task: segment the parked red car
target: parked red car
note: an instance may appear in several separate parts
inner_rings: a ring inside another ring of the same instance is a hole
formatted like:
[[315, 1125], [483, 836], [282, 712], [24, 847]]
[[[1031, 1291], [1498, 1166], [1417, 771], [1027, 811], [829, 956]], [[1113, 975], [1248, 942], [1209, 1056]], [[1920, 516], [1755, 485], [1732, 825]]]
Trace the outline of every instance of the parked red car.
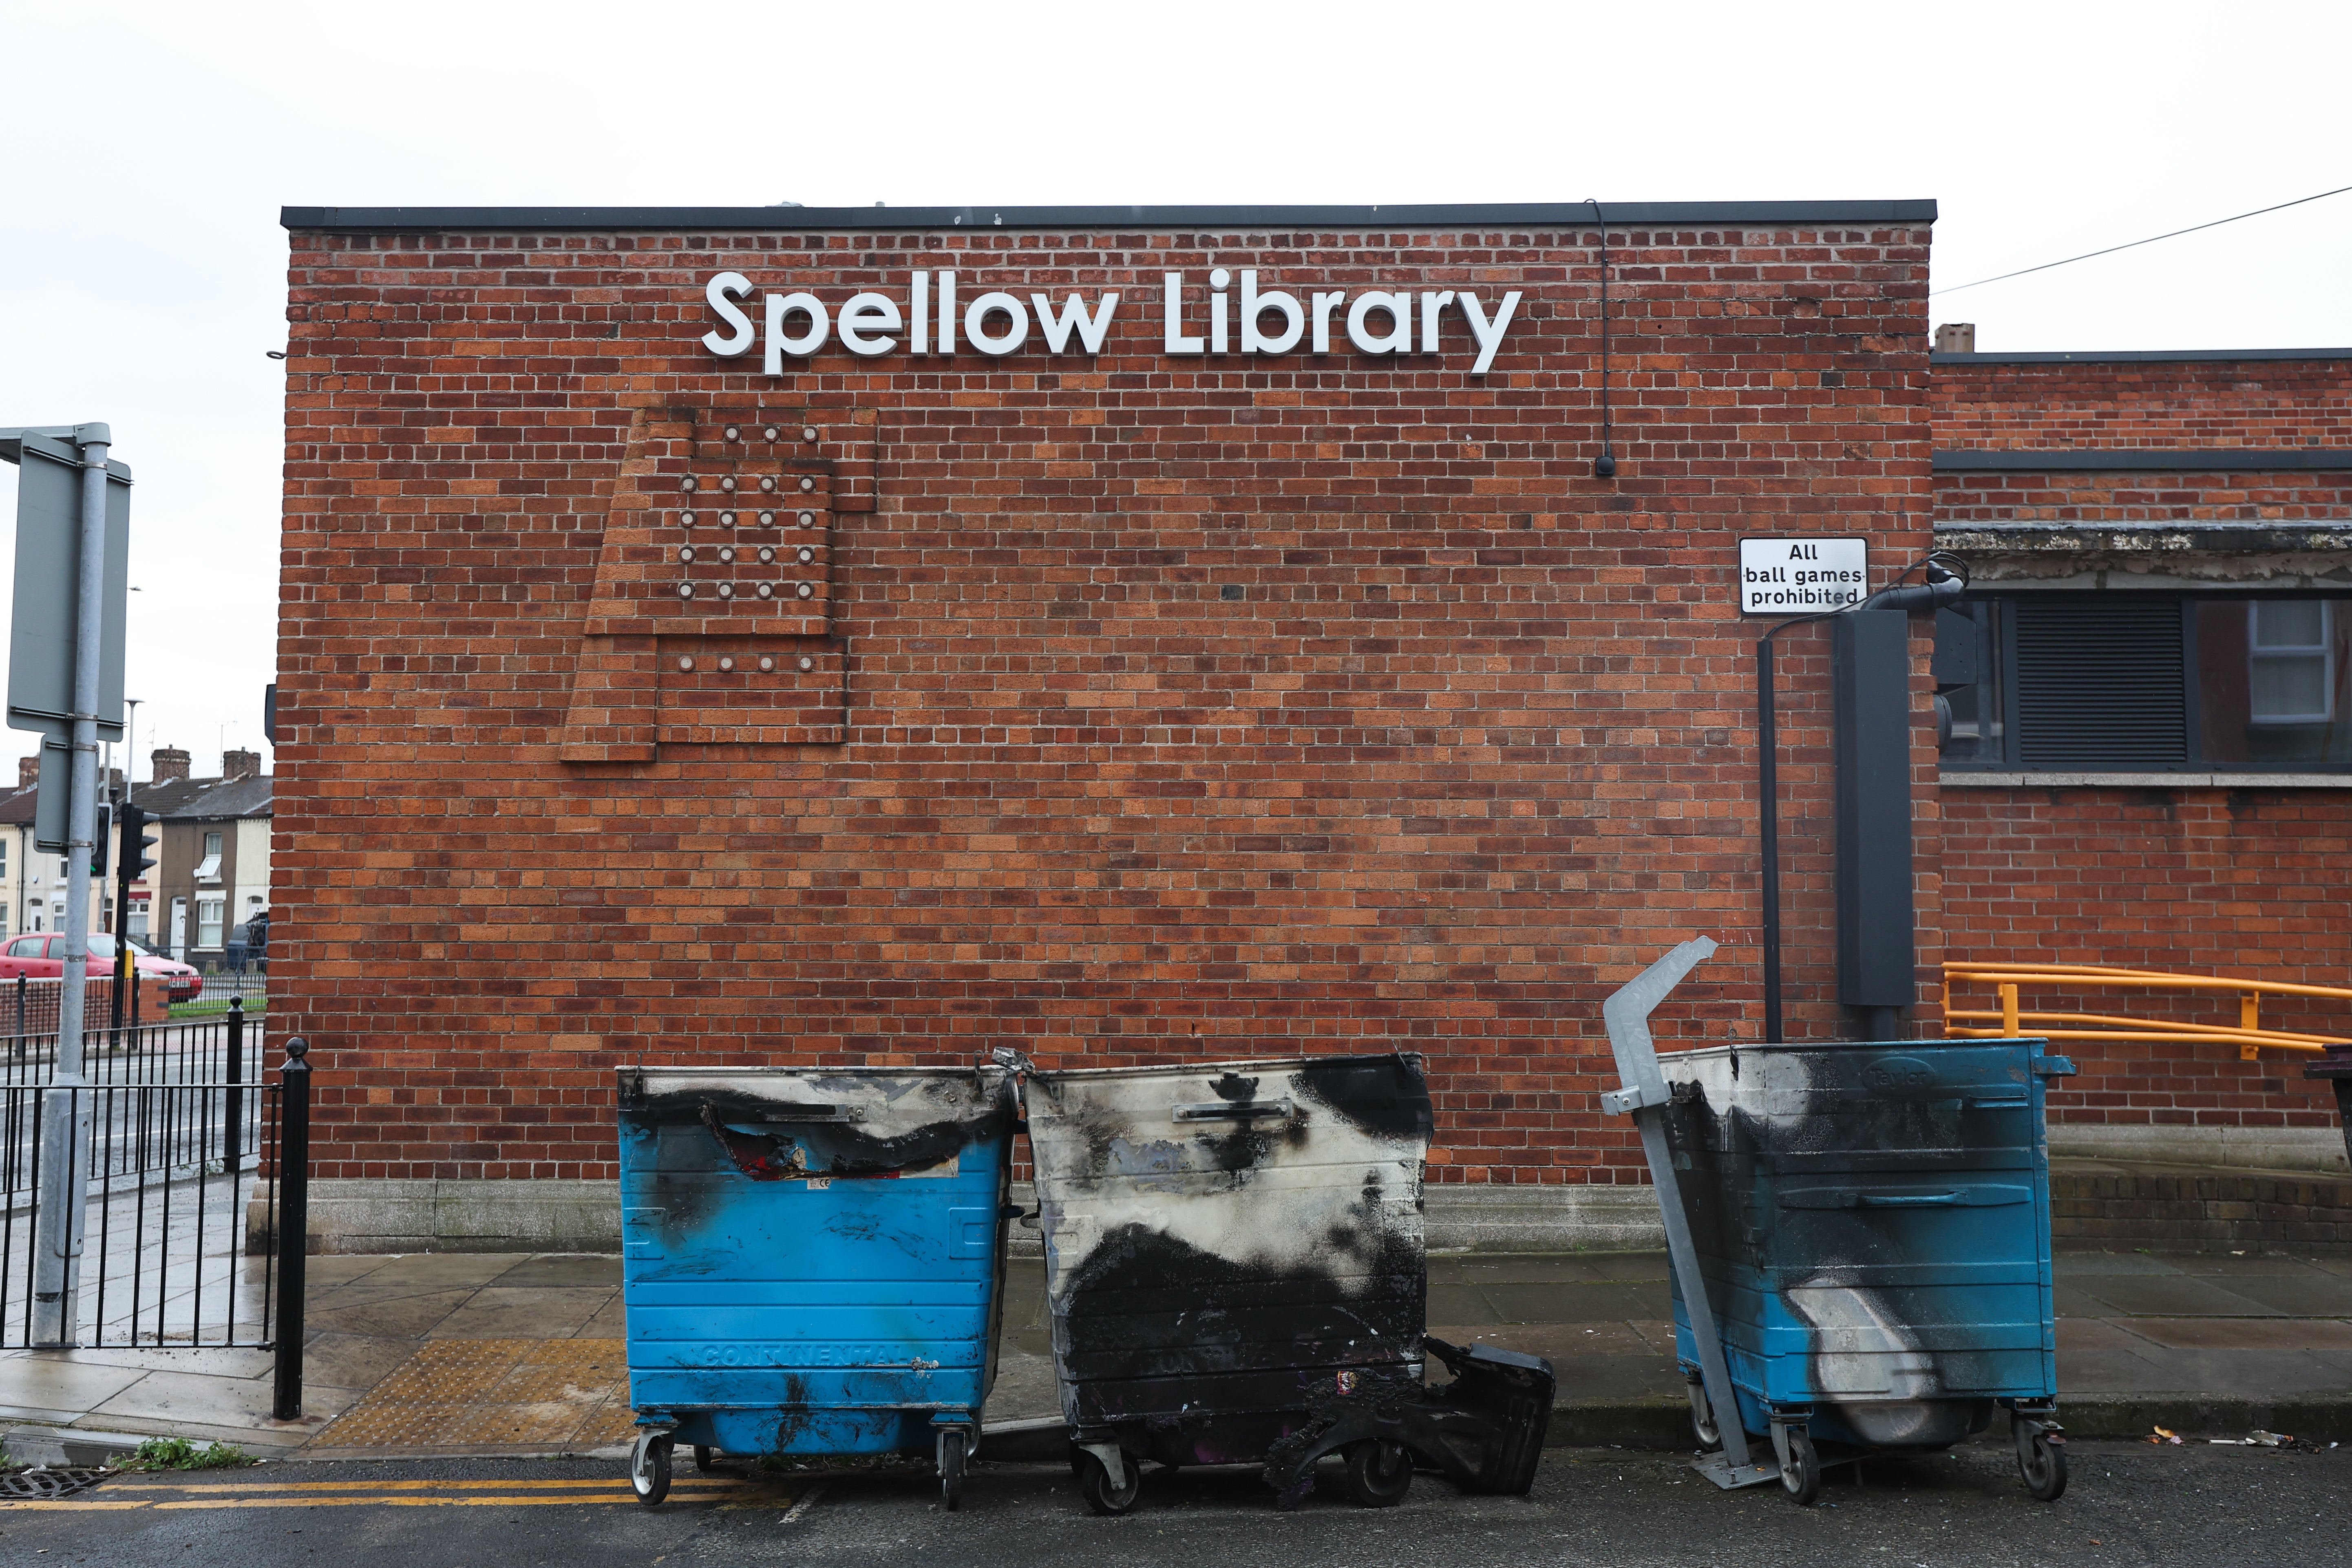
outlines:
[[[20, 973], [35, 978], [55, 978], [63, 974], [63, 932], [35, 932], [11, 939], [0, 952], [0, 982], [11, 981]], [[194, 1000], [204, 988], [200, 972], [186, 963], [134, 950], [134, 966], [141, 975], [163, 987], [169, 1003]], [[110, 933], [94, 932], [89, 937], [89, 968], [93, 977], [103, 977], [115, 959], [115, 941]]]

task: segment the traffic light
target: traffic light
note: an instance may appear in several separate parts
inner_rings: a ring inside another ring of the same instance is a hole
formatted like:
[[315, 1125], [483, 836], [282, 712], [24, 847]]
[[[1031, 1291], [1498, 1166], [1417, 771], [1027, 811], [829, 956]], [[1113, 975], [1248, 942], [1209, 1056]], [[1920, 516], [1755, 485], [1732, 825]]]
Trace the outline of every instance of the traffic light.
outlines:
[[100, 804], [97, 808], [90, 867], [92, 879], [102, 881], [108, 873], [111, 821], [114, 807], [106, 804]]
[[149, 832], [151, 818], [136, 803], [125, 802], [119, 808], [123, 847], [124, 879], [126, 884], [139, 879], [156, 864], [154, 850], [159, 843], [161, 835]]
[[134, 960], [129, 943], [122, 939], [127, 931], [133, 884], [156, 864], [155, 849], [161, 835], [150, 835], [148, 815], [133, 802], [125, 801], [114, 809], [121, 837], [117, 870], [116, 927], [119, 977], [128, 978]]

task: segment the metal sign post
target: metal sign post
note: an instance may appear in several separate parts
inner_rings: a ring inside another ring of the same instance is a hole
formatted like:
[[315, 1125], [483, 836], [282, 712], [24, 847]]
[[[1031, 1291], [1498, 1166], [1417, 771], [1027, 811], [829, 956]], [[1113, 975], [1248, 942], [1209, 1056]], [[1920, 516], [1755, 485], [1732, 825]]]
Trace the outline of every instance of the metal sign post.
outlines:
[[[10, 727], [64, 736], [68, 750], [64, 841], [42, 844], [67, 856], [68, 905], [53, 1089], [43, 1096], [32, 1343], [71, 1346], [77, 1339], [79, 1262], [83, 1247], [91, 1115], [83, 1057], [91, 868], [96, 833], [97, 755], [100, 732], [120, 739], [129, 470], [109, 461], [110, 428], [95, 423], [66, 427], [0, 430], [0, 457], [20, 465], [16, 568], [8, 695]], [[41, 793], [53, 798], [52, 768], [43, 766]]]
[[1725, 1489], [1764, 1483], [1779, 1477], [1778, 1462], [1757, 1458], [1750, 1449], [1680, 1192], [1679, 1179], [1667, 1143], [1663, 1112], [1671, 1097], [1657, 1058], [1647, 1018], [1688, 972], [1717, 949], [1715, 941], [1702, 936], [1682, 943], [1612, 994], [1602, 1009], [1622, 1086], [1601, 1096], [1604, 1112], [1633, 1115], [1651, 1173], [1673, 1268], [1696, 1349], [1705, 1394], [1723, 1448], [1696, 1462], [1696, 1468]]

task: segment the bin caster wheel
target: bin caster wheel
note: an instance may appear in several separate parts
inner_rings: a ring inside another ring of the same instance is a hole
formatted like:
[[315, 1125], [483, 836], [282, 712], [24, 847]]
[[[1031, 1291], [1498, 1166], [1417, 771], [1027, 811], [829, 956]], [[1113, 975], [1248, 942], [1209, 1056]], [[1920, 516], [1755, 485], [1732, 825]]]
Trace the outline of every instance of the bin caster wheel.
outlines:
[[2069, 1480], [2065, 1450], [2062, 1442], [2055, 1441], [2036, 1424], [2018, 1421], [2013, 1423], [2021, 1475], [2030, 1495], [2040, 1501], [2055, 1501], [2065, 1490]]
[[939, 1444], [938, 1467], [940, 1482], [942, 1509], [947, 1511], [955, 1511], [960, 1508], [966, 1467], [968, 1435], [961, 1430], [949, 1430], [941, 1434]]
[[1784, 1490], [1790, 1499], [1801, 1506], [1811, 1506], [1817, 1501], [1821, 1489], [1822, 1475], [1820, 1460], [1808, 1434], [1801, 1429], [1791, 1428], [1787, 1435], [1789, 1459], [1781, 1468], [1780, 1479]]
[[1346, 1483], [1349, 1495], [1358, 1505], [1368, 1508], [1395, 1507], [1405, 1496], [1413, 1478], [1413, 1465], [1411, 1454], [1400, 1444], [1370, 1438], [1351, 1445], [1344, 1451]]
[[697, 1444], [692, 1447], [692, 1454], [696, 1469], [701, 1473], [712, 1473], [719, 1468], [721, 1451], [711, 1446]]
[[1123, 1516], [1134, 1508], [1139, 1493], [1140, 1476], [1131, 1461], [1123, 1465], [1125, 1486], [1115, 1489], [1104, 1462], [1092, 1454], [1079, 1449], [1076, 1460], [1079, 1489], [1091, 1511], [1100, 1516]]
[[1709, 1450], [1722, 1446], [1721, 1433], [1701, 1379], [1687, 1379], [1687, 1385], [1694, 1435], [1700, 1447]]
[[674, 1440], [665, 1434], [644, 1434], [636, 1439], [631, 1457], [630, 1478], [634, 1491], [639, 1502], [649, 1509], [664, 1501], [671, 1485]]

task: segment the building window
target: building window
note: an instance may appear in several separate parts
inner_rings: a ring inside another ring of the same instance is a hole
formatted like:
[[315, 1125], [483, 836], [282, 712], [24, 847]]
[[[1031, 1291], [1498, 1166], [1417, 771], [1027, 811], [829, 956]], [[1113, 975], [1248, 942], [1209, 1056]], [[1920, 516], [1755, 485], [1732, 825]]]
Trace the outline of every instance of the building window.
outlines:
[[2352, 604], [2343, 598], [2115, 593], [2102, 595], [2025, 595], [1972, 599], [1938, 616], [1937, 656], [1942, 765], [1948, 768], [2042, 772], [2352, 772], [2352, 723], [2345, 722], [2347, 672], [2352, 672]]
[[207, 949], [222, 947], [223, 942], [225, 899], [208, 898], [196, 900], [197, 928], [196, 947]]
[[223, 835], [218, 832], [209, 832], [204, 835], [204, 855], [194, 873], [194, 879], [199, 881], [215, 880], [219, 879], [223, 841]]
[[2331, 606], [2326, 600], [2298, 600], [2267, 603], [2257, 600], [2247, 605], [2249, 724], [2257, 725], [2326, 723], [2333, 716], [2333, 648], [2330, 636]]

